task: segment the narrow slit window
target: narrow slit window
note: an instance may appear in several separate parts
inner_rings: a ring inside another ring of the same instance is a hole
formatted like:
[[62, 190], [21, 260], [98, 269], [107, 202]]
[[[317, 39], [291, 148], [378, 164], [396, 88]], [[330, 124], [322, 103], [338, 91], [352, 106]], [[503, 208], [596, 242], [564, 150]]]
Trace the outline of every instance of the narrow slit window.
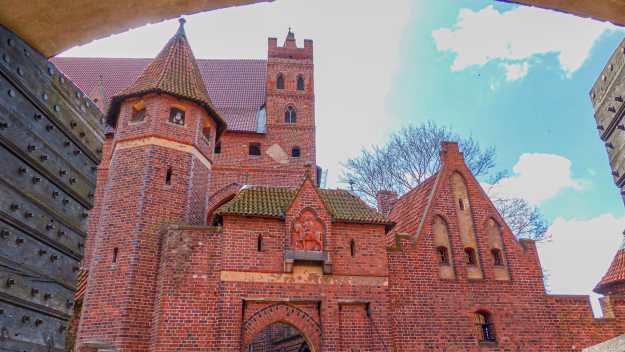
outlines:
[[202, 129], [202, 133], [204, 138], [206, 142], [210, 144], [211, 138], [211, 128], [209, 127], [205, 127]]
[[167, 172], [166, 170], [165, 184], [167, 185], [171, 185], [172, 178], [173, 174], [173, 170], [172, 167], [168, 167]]
[[500, 249], [495, 248], [491, 250], [491, 251], [493, 259], [493, 264], [496, 266], [503, 266], [503, 257]]
[[464, 203], [462, 199], [458, 199], [459, 208], [460, 210], [464, 210]]
[[250, 143], [249, 146], [249, 155], [258, 156], [262, 155], [261, 154], [261, 147], [259, 143]]
[[305, 81], [303, 75], [299, 74], [297, 78], [297, 90], [301, 91], [305, 90]]
[[356, 247], [355, 240], [351, 239], [353, 240], [350, 240], [350, 253], [352, 257], [355, 257], [356, 253]]
[[117, 261], [118, 253], [118, 249], [116, 246], [113, 250], [112, 261], [112, 263], [116, 263]]
[[259, 234], [257, 238], [257, 244], [256, 242], [257, 252], [261, 252], [263, 248], [263, 238], [262, 234]]
[[465, 260], [467, 265], [473, 266], [477, 264], [476, 254], [474, 249], [469, 247], [470, 248], [465, 248], [464, 253], [465, 251]]
[[437, 252], [440, 266], [441, 265], [450, 265], [449, 256], [448, 248], [444, 246], [440, 246], [438, 247], [437, 248]]
[[214, 153], [216, 154], [220, 154], [221, 152], [221, 142], [217, 142], [214, 147]]
[[176, 108], [171, 108], [170, 112], [169, 121], [169, 122], [177, 125], [184, 126], [185, 124], [185, 113], [183, 110]]

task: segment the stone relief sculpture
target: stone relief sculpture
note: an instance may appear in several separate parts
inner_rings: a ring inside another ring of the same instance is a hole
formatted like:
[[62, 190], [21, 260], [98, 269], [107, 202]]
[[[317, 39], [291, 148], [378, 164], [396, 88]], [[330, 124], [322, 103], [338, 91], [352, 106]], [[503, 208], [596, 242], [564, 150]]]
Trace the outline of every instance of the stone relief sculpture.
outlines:
[[320, 251], [323, 249], [322, 238], [324, 231], [324, 225], [317, 217], [315, 213], [309, 210], [304, 210], [293, 224], [292, 231], [293, 248], [297, 250], [316, 251]]

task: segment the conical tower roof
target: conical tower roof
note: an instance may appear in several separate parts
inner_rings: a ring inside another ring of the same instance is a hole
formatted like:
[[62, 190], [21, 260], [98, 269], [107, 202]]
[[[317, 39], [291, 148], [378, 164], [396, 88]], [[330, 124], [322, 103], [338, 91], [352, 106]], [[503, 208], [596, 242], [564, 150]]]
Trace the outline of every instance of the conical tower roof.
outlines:
[[184, 28], [185, 20], [181, 18], [178, 30], [156, 57], [144, 70], [134, 83], [113, 97], [107, 119], [110, 125], [114, 126], [118, 115], [121, 103], [124, 99], [135, 96], [143, 95], [147, 93], [158, 92], [165, 93], [192, 101], [203, 107], [216, 122], [218, 127], [218, 135], [226, 129], [226, 123], [214, 107], [206, 88], [195, 58], [188, 42]]
[[608, 270], [601, 280], [594, 289], [595, 292], [602, 294], [608, 294], [610, 290], [609, 288], [614, 285], [620, 283], [625, 283], [625, 237], [623, 242], [616, 254]]

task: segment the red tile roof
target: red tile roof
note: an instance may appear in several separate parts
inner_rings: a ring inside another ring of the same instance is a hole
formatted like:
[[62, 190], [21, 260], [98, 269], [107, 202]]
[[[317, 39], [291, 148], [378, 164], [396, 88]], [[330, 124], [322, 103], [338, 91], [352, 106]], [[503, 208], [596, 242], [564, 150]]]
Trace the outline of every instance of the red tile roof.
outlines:
[[[217, 60], [197, 59], [197, 64], [213, 104], [216, 109], [227, 122], [229, 131], [250, 132], [257, 132], [257, 114], [260, 108], [265, 102], [266, 68], [266, 60]], [[58, 57], [50, 60], [88, 96], [95, 91], [102, 75], [101, 83], [107, 99], [106, 104], [108, 105], [110, 98], [132, 84], [153, 59], [137, 58], [74, 58]]]
[[388, 216], [390, 220], [394, 221], [397, 224], [393, 230], [394, 233], [405, 232], [411, 235], [415, 235], [425, 214], [427, 206], [432, 199], [431, 195], [437, 180], [438, 173], [428, 178], [416, 187], [411, 190], [398, 199], [395, 203]]
[[609, 286], [617, 283], [621, 283], [625, 282], [625, 239], [615, 256], [608, 270], [601, 280], [594, 289], [595, 292], [602, 294], [606, 294], [609, 290]]

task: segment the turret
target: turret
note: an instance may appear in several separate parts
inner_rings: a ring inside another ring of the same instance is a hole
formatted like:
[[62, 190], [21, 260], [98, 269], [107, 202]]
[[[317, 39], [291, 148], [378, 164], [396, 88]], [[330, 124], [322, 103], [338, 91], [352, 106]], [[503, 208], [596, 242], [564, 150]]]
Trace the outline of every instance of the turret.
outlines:
[[206, 210], [208, 188], [211, 174], [213, 145], [227, 126], [213, 106], [184, 31], [184, 20], [180, 20], [180, 28], [154, 60], [143, 72], [132, 85], [112, 98], [107, 120], [108, 124], [117, 128], [113, 139], [110, 165], [103, 191], [99, 193], [101, 211], [95, 233], [93, 254], [89, 269], [88, 282], [79, 329], [78, 346], [81, 351], [95, 348], [141, 351], [149, 350], [160, 250], [160, 227], [169, 223], [203, 224]]
[[612, 262], [608, 270], [594, 289], [594, 292], [605, 295], [625, 295], [625, 237], [623, 243], [616, 253]]

